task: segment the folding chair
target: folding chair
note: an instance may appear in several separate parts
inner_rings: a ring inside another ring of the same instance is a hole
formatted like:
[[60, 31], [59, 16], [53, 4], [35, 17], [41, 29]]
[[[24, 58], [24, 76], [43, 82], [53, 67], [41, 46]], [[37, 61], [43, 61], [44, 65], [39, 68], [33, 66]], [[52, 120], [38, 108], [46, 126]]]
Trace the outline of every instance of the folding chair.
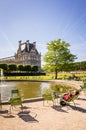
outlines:
[[68, 100], [64, 100], [63, 96], [62, 98], [61, 96], [60, 103], [61, 107], [66, 106], [68, 107], [72, 101], [74, 105], [76, 108], [75, 100], [78, 98], [79, 94], [74, 94], [76, 95], [72, 95]]

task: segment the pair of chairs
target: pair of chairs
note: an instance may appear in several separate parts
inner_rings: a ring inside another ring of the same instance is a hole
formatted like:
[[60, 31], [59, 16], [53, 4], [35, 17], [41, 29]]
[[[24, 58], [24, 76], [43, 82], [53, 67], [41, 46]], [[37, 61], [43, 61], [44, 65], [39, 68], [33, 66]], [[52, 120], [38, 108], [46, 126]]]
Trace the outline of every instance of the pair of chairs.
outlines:
[[[66, 101], [63, 97], [65, 94], [61, 92], [62, 93], [58, 94], [54, 91], [51, 91], [53, 92], [43, 94], [43, 106], [44, 104], [45, 99], [46, 100], [48, 101], [46, 102], [51, 101], [53, 102], [53, 106], [55, 106], [57, 102], [59, 103], [61, 107], [70, 105], [70, 104], [72, 101], [75, 107], [76, 107], [75, 99], [76, 101], [77, 97], [78, 99], [79, 93], [73, 95], [67, 100]], [[59, 98], [59, 102], [58, 100]]]
[[54, 90], [52, 90], [48, 88], [49, 89], [44, 89], [42, 96], [43, 98], [43, 106], [44, 104], [45, 99], [47, 102], [49, 101], [52, 101], [53, 102], [53, 106], [57, 104], [55, 103], [58, 103], [60, 98], [64, 93], [65, 92], [66, 92], [66, 88], [64, 91], [64, 88], [63, 87], [59, 87], [59, 89], [58, 87], [56, 91]]

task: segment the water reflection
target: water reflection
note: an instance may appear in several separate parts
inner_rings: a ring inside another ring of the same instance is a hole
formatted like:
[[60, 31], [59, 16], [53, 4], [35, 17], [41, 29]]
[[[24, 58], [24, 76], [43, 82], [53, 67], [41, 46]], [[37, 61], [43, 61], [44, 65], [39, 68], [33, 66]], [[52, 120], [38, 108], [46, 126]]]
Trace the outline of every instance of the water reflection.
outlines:
[[31, 98], [41, 97], [42, 93], [42, 89], [45, 87], [51, 86], [50, 85], [50, 83], [38, 82], [20, 82], [17, 84], [17, 88], [20, 90], [22, 91], [20, 92], [23, 92], [24, 99]]
[[8, 101], [11, 95], [11, 90], [16, 88], [16, 83], [12, 82], [14, 83], [10, 82], [4, 82], [4, 83], [0, 85], [0, 89], [1, 97], [2, 102], [7, 101]]
[[0, 88], [1, 98], [3, 102], [6, 101], [8, 101], [11, 95], [11, 90], [17, 88], [21, 91], [20, 92], [21, 96], [23, 96], [23, 99], [34, 98], [41, 97], [42, 95], [42, 89], [45, 87], [49, 87], [50, 85], [50, 83], [46, 82], [5, 82], [5, 84], [1, 85], [0, 84]]

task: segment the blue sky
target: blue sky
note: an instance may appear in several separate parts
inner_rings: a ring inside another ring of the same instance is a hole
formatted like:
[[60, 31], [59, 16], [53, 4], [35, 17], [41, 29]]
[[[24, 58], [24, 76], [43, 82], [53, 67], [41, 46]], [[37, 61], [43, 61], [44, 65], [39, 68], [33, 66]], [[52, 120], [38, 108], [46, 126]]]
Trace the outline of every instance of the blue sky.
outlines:
[[55, 40], [59, 38], [69, 43], [70, 43], [70, 51], [78, 57], [77, 61], [86, 61], [86, 46], [85, 48], [86, 40], [86, 0], [0, 0], [0, 58], [6, 57], [13, 56], [16, 51], [17, 51], [18, 45], [18, 41], [21, 40], [24, 42], [28, 39], [31, 43], [32, 42], [36, 41], [36, 45], [39, 52], [41, 52], [42, 56], [46, 53], [46, 43], [48, 43], [52, 40]]

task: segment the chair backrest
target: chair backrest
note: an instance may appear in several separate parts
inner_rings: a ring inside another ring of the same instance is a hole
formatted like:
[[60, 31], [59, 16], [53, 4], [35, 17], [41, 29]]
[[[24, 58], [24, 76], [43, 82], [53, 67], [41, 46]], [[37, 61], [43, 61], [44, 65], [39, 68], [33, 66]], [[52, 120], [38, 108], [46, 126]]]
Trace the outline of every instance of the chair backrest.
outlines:
[[17, 89], [13, 89], [15, 90], [11, 90], [11, 97], [14, 98], [21, 96], [19, 94], [19, 90]]
[[58, 90], [58, 94], [66, 93], [64, 92], [67, 90], [62, 87], [59, 87]]
[[74, 95], [68, 99], [67, 102], [69, 102], [73, 101], [78, 98], [78, 95]]
[[45, 99], [43, 100], [52, 100], [52, 95], [44, 94], [41, 96]]

